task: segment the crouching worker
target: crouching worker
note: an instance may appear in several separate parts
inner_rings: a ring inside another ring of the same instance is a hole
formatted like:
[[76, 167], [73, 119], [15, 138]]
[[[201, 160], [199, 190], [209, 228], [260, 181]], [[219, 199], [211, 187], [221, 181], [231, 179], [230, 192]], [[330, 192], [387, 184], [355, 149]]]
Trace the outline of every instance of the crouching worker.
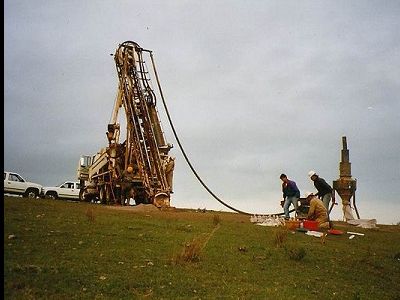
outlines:
[[306, 204], [309, 205], [309, 211], [308, 209], [307, 219], [317, 221], [318, 223], [319, 228], [325, 228], [329, 229], [330, 227], [330, 223], [329, 221], [327, 208], [325, 207], [324, 203], [313, 194], [312, 193], [306, 196]]

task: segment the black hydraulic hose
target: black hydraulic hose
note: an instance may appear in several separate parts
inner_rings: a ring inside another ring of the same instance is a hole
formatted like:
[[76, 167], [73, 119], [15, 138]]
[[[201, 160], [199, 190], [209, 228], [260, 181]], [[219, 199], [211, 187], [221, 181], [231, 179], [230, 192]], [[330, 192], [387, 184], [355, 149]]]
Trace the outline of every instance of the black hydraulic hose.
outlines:
[[[174, 126], [171, 119], [163, 94], [159, 80], [153, 56], [151, 51], [147, 50], [150, 54], [151, 59], [155, 76], [160, 93], [167, 116], [168, 120], [173, 132], [175, 138], [183, 155], [191, 170], [198, 180], [207, 191], [219, 202], [232, 210], [242, 214], [249, 215], [260, 215], [277, 216], [282, 215], [285, 213], [265, 214], [258, 214], [245, 212], [235, 208], [231, 206], [223, 201], [209, 189], [209, 187], [205, 184], [192, 165], [188, 157], [185, 152], [183, 147], [179, 139]], [[290, 211], [291, 213], [294, 209]]]

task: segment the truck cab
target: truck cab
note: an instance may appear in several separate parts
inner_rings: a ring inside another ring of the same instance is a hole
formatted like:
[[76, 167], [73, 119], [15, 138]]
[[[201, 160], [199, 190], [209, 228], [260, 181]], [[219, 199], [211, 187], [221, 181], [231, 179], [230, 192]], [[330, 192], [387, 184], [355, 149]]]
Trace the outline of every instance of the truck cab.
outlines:
[[54, 199], [71, 199], [78, 200], [79, 198], [80, 186], [80, 182], [66, 181], [61, 184], [57, 186], [53, 187], [44, 187], [43, 189], [42, 196], [47, 198]]

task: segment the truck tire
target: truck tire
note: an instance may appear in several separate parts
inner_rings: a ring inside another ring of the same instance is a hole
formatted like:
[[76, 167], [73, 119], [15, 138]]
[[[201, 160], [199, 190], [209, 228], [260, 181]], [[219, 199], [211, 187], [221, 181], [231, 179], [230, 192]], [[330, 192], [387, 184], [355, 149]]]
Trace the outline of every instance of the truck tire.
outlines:
[[90, 197], [86, 195], [85, 190], [86, 189], [81, 189], [79, 193], [79, 201], [84, 202], [90, 202]]
[[52, 191], [47, 193], [46, 194], [46, 198], [52, 199], [54, 200], [58, 199], [58, 196], [56, 192]]
[[32, 188], [28, 188], [24, 194], [24, 197], [28, 198], [33, 199], [37, 198], [39, 195], [39, 191], [36, 189]]
[[107, 201], [106, 198], [105, 186], [100, 186], [99, 191], [99, 199], [101, 204], [106, 204]]

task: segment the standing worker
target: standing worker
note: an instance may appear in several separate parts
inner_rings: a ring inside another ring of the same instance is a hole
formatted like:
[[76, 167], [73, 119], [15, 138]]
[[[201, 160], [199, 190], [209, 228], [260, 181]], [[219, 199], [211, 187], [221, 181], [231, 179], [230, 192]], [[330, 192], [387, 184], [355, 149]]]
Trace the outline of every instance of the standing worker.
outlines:
[[121, 193], [121, 205], [125, 205], [125, 201], [127, 200], [127, 204], [129, 205], [131, 197], [132, 198], [134, 198], [134, 191], [133, 187], [134, 177], [134, 169], [132, 165], [131, 164], [122, 172]]
[[173, 173], [175, 165], [175, 158], [168, 155], [164, 161], [164, 168], [169, 191], [171, 193], [173, 193]]
[[281, 201], [281, 206], [283, 207], [284, 211], [285, 219], [288, 220], [289, 218], [289, 208], [292, 203], [293, 205], [296, 213], [297, 211], [298, 205], [298, 201], [300, 197], [300, 192], [295, 182], [291, 180], [289, 180], [285, 174], [281, 174], [280, 178], [282, 181], [282, 183], [283, 201]]
[[315, 171], [311, 170], [308, 174], [311, 180], [313, 181], [314, 185], [318, 192], [318, 193], [314, 195], [316, 196], [320, 199], [321, 199], [327, 210], [329, 211], [329, 204], [332, 198], [332, 193], [333, 189], [332, 188], [323, 178], [319, 177]]

